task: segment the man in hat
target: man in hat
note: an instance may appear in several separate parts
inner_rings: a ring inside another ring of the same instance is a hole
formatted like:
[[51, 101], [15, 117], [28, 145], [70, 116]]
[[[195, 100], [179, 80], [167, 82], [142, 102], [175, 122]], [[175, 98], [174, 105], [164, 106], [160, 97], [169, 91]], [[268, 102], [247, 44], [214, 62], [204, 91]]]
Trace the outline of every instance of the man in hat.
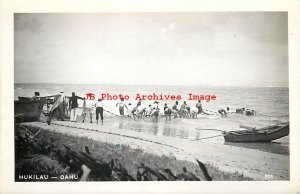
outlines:
[[189, 116], [189, 114], [190, 108], [187, 104], [185, 100], [184, 103], [181, 105], [180, 110], [181, 116], [185, 117], [188, 116]]

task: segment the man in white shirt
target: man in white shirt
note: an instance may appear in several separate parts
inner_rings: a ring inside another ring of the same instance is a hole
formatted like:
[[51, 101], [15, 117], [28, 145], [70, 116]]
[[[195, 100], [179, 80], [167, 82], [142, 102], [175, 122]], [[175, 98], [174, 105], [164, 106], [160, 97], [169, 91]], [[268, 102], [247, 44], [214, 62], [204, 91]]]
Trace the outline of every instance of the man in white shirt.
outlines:
[[83, 111], [82, 113], [83, 119], [82, 123], [84, 123], [86, 115], [89, 114], [90, 118], [90, 123], [92, 123], [92, 111], [94, 110], [93, 101], [91, 100], [85, 100], [83, 104]]
[[199, 109], [196, 107], [192, 107], [190, 113], [192, 118], [197, 118], [197, 116], [199, 113]]
[[128, 109], [124, 102], [124, 98], [121, 98], [121, 102], [118, 103], [117, 102], [116, 107], [119, 106], [119, 111], [120, 115], [124, 115], [124, 108], [125, 106], [127, 110]]
[[150, 104], [146, 109], [145, 116], [147, 117], [151, 115], [152, 109], [152, 105]]
[[132, 114], [133, 108], [131, 104], [130, 102], [127, 107], [127, 113], [130, 118], [131, 116], [133, 113]]

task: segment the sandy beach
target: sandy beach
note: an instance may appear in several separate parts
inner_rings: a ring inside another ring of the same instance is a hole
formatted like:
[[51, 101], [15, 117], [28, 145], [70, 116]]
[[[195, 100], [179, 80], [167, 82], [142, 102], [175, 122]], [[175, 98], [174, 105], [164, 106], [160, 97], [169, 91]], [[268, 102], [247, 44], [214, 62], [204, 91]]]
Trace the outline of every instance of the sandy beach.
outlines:
[[[8, 45], [3, 70], [3, 120], [3, 159], [2, 171], [3, 192], [19, 193], [42, 192], [66, 191], [70, 193], [113, 192], [117, 190], [124, 192], [129, 188], [145, 193], [167, 192], [172, 193], [214, 193], [254, 193], [291, 193], [298, 187], [298, 170], [294, 165], [299, 163], [297, 152], [297, 97], [295, 67], [298, 61], [293, 55], [298, 48], [295, 43], [297, 10], [288, 3], [275, 3], [272, 8], [266, 3], [261, 4], [269, 11], [253, 5], [248, 7], [252, 10], [247, 12], [247, 5], [233, 6], [222, 4], [214, 11], [206, 11], [206, 4], [198, 3], [194, 5], [165, 2], [158, 6], [147, 4], [122, 3], [116, 7], [105, 2], [102, 6], [98, 1], [96, 6], [85, 7], [75, 6], [76, 12], [72, 12], [69, 5], [58, 11], [52, 6], [50, 12], [36, 5], [33, 12], [27, 4], [21, 12], [9, 3], [5, 15], [10, 19], [6, 22], [9, 35], [4, 39]], [[41, 182], [41, 184], [32, 186], [31, 182]], [[61, 188], [56, 187], [56, 182], [60, 182]], [[166, 181], [178, 181], [170, 184]], [[157, 181], [152, 185], [149, 181]]]
[[[279, 154], [236, 146], [222, 143], [218, 141], [204, 141], [196, 140], [191, 137], [184, 138], [175, 136], [163, 136], [164, 131], [157, 130], [155, 135], [146, 131], [145, 122], [137, 122], [132, 119], [120, 118], [110, 118], [105, 120], [104, 124], [86, 123], [72, 123], [68, 121], [53, 121], [51, 125], [41, 122], [22, 123], [23, 126], [35, 127], [70, 135], [85, 137], [102, 142], [106, 142], [118, 145], [127, 145], [133, 148], [139, 148], [147, 152], [160, 156], [164, 155], [169, 156], [173, 156], [179, 160], [184, 160], [194, 162], [196, 158], [205, 163], [213, 165], [223, 171], [233, 173], [237, 172], [255, 180], [289, 180], [289, 158], [288, 154]], [[178, 120], [172, 124], [167, 125], [171, 128], [178, 126]], [[124, 129], [124, 126], [131, 126], [131, 128]], [[148, 124], [153, 126], [153, 123]], [[273, 177], [268, 179], [267, 177]]]

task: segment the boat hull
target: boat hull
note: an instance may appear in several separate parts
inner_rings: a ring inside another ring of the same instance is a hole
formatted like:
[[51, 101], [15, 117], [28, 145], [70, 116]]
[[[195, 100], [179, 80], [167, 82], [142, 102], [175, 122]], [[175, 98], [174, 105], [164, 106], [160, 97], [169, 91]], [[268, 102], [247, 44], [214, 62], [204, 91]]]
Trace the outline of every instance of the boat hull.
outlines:
[[230, 142], [269, 142], [273, 140], [281, 138], [285, 136], [289, 135], [289, 125], [284, 125], [286, 126], [274, 126], [266, 129], [250, 131], [249, 130], [241, 132], [231, 131], [227, 132], [223, 132], [223, 134], [225, 141]]
[[38, 121], [39, 118], [42, 112], [43, 107], [46, 101], [44, 100], [46, 99], [41, 99], [39, 100], [15, 100], [14, 103], [14, 117], [17, 122], [27, 122]]

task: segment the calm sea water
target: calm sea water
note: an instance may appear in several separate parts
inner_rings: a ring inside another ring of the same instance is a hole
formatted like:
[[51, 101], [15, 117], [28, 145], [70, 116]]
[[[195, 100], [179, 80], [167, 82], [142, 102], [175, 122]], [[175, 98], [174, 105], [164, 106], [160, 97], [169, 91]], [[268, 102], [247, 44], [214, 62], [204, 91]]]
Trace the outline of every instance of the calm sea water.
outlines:
[[[216, 100], [208, 102], [202, 101], [203, 108], [214, 112], [221, 108], [231, 107], [231, 111], [235, 111], [235, 109], [243, 107], [256, 110], [257, 116], [246, 116], [234, 114], [229, 114], [227, 118], [222, 118], [216, 115], [208, 116], [200, 115], [198, 119], [179, 119], [168, 122], [153, 123], [139, 122], [135, 124], [123, 120], [118, 123], [112, 118], [109, 117], [112, 115], [106, 115], [107, 119], [112, 119], [112, 124], [119, 125], [116, 127], [127, 129], [135, 130], [156, 135], [176, 136], [176, 137], [194, 140], [216, 135], [219, 132], [203, 131], [196, 130], [195, 128], [202, 128], [200, 129], [212, 128], [226, 130], [239, 130], [239, 125], [246, 125], [256, 127], [263, 127], [289, 121], [289, 87], [226, 87], [204, 86], [150, 86], [128, 85], [81, 85], [59, 84], [28, 84], [16, 83], [14, 89], [15, 93], [14, 95], [16, 100], [19, 96], [32, 97], [35, 91], [39, 91], [42, 96], [58, 94], [62, 90], [67, 96], [74, 92], [79, 96], [83, 96], [87, 93], [94, 93], [98, 98], [101, 93], [120, 94], [126, 94], [130, 96], [130, 100], [126, 101], [126, 105], [130, 102], [135, 105], [136, 101], [134, 99], [137, 93], [147, 95], [155, 93], [160, 94], [182, 95], [182, 100], [178, 102], [180, 106], [185, 99], [192, 108], [198, 101], [188, 101], [188, 93], [192, 93], [196, 95], [216, 95]], [[118, 111], [115, 105], [119, 101], [107, 100], [104, 103], [105, 109], [117, 114]], [[289, 136], [276, 140], [280, 147], [288, 148], [289, 142]], [[200, 140], [216, 143], [225, 143], [222, 137]], [[165, 102], [170, 106], [174, 105], [174, 101], [169, 100], [160, 101], [161, 109]], [[278, 145], [272, 144], [271, 148], [267, 145], [266, 151], [278, 150]], [[249, 148], [255, 147], [264, 150], [265, 144], [261, 145], [257, 144], [252, 144]], [[143, 101], [144, 106], [154, 103], [152, 101]], [[287, 152], [279, 150], [279, 152]]]

